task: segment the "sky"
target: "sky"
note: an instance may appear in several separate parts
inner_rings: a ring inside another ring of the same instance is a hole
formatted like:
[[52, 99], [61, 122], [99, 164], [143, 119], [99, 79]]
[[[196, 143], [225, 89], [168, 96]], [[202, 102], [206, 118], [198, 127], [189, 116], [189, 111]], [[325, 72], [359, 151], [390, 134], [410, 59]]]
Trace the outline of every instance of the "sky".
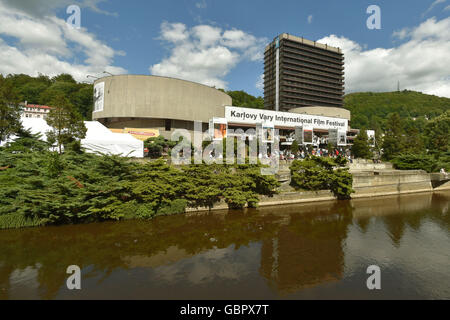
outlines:
[[[264, 47], [279, 34], [288, 33], [342, 48], [345, 56], [346, 93], [365, 91], [383, 92], [397, 90], [398, 80], [401, 88], [450, 98], [450, 0], [370, 0], [314, 0], [305, 1], [239, 0], [128, 0], [0, 0], [0, 74], [21, 73], [35, 76], [40, 73], [52, 76], [62, 73], [71, 73], [78, 82], [93, 82], [87, 75], [102, 77], [107, 73], [158, 75], [184, 79], [228, 90], [242, 90], [257, 96], [263, 96]], [[374, 13], [366, 11], [371, 4], [380, 7], [381, 29], [368, 29], [367, 22]], [[73, 11], [66, 12], [72, 4], [80, 7], [80, 29], [67, 22]]]

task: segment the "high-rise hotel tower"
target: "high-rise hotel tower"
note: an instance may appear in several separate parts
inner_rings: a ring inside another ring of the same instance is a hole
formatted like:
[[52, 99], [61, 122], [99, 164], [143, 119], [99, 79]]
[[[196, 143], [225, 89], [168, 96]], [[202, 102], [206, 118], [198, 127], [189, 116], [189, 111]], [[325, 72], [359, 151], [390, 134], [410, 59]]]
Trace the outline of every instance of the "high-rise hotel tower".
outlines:
[[340, 49], [284, 33], [275, 38], [273, 42], [268, 45], [265, 50], [264, 79], [264, 100], [265, 108], [278, 111], [288, 111], [292, 109], [311, 106], [332, 107], [342, 107], [344, 91], [344, 55]]

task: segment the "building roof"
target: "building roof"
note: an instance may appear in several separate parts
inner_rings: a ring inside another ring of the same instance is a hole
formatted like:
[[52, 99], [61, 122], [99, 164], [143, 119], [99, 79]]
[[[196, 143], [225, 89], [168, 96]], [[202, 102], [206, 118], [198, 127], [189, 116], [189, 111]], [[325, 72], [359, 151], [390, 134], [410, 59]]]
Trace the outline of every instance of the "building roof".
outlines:
[[[327, 44], [323, 44], [316, 41], [309, 40], [305, 38], [296, 36], [287, 33], [283, 33], [278, 36], [278, 37], [281, 41], [281, 39], [285, 39], [297, 42], [314, 47], [330, 51], [337, 53], [342, 54], [342, 50], [340, 48], [331, 46]], [[271, 42], [271, 43], [266, 46], [265, 51], [267, 51], [275, 41], [277, 37]]]
[[46, 109], [51, 109], [51, 107], [42, 105], [28, 104], [25, 106], [31, 108]]

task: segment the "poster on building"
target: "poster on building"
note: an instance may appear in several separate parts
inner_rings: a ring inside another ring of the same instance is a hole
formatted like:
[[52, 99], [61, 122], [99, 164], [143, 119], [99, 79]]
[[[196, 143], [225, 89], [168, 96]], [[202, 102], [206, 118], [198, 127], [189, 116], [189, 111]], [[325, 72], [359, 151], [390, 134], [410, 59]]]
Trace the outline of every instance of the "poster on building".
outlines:
[[336, 129], [330, 129], [328, 132], [328, 143], [334, 146], [337, 146], [338, 144], [338, 130]]
[[313, 144], [313, 137], [314, 137], [313, 133], [313, 129], [311, 128], [304, 128], [303, 130], [303, 134], [304, 144]]
[[160, 135], [158, 129], [152, 129], [134, 128], [124, 128], [123, 132], [126, 133], [130, 134], [137, 139], [144, 141], [148, 139], [148, 138], [157, 137]]
[[369, 145], [372, 147], [375, 147], [375, 131], [373, 130], [366, 130], [368, 138]]
[[273, 143], [274, 141], [274, 125], [272, 124], [262, 124], [262, 142], [265, 143]]
[[346, 132], [344, 131], [338, 131], [338, 146], [345, 146], [347, 145]]
[[104, 101], [104, 89], [105, 83], [103, 82], [99, 82], [101, 83], [97, 83], [94, 87], [94, 112], [96, 112], [103, 111]]
[[214, 118], [210, 120], [209, 125], [209, 129], [210, 137], [211, 135], [213, 141], [219, 141], [227, 138], [227, 131], [228, 127], [227, 120], [224, 118]]
[[301, 126], [297, 127], [295, 127], [295, 139], [299, 145], [303, 145], [304, 141], [303, 132], [303, 127]]
[[110, 131], [114, 133], [122, 133], [122, 134], [124, 133], [124, 129], [119, 129], [109, 128]]

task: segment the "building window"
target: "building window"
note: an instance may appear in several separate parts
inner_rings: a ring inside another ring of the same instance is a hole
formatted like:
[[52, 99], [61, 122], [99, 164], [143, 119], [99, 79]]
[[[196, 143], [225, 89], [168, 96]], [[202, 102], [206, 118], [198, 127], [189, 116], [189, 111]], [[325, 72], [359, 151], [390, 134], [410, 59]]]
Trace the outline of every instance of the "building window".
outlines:
[[165, 131], [171, 131], [171, 120], [167, 119], [165, 121]]

